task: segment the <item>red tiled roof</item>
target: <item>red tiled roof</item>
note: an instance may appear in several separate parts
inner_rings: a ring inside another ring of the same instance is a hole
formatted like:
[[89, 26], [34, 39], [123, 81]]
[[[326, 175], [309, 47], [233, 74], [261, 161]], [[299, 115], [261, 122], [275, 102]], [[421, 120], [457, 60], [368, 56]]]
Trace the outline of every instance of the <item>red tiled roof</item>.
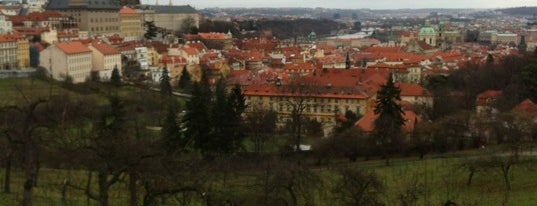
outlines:
[[512, 111], [518, 114], [525, 115], [529, 117], [533, 118], [537, 117], [537, 106], [534, 102], [529, 99], [525, 99], [525, 100], [521, 102], [521, 103], [514, 107]]
[[486, 91], [481, 93], [477, 95], [476, 100], [476, 105], [483, 106], [488, 105], [490, 100], [492, 100], [500, 96], [501, 95], [501, 91], [499, 90], [488, 90]]
[[400, 96], [431, 96], [431, 93], [424, 88], [419, 85], [420, 84], [412, 83], [396, 83], [395, 85], [400, 88], [401, 91]]
[[211, 39], [218, 40], [229, 39], [229, 37], [224, 33], [198, 33], [199, 37], [202, 39]]
[[63, 52], [67, 54], [74, 54], [91, 52], [91, 50], [80, 42], [76, 41], [72, 41], [74, 42], [57, 42], [53, 44], [60, 49]]
[[126, 6], [123, 6], [120, 10], [120, 12], [119, 10], [120, 15], [131, 14], [138, 14], [138, 12], [133, 9], [130, 8]]
[[198, 55], [199, 53], [199, 52], [196, 48], [190, 47], [183, 47], [182, 50], [186, 53], [188, 54], [186, 55]]
[[[372, 110], [371, 112], [367, 112], [364, 116], [355, 123], [355, 126], [361, 129], [366, 132], [371, 132], [374, 130], [375, 126], [375, 121], [378, 117]], [[410, 132], [414, 130], [415, 126], [420, 119], [414, 112], [409, 110], [405, 110], [403, 118], [405, 119], [405, 122], [402, 128], [403, 132]]]
[[90, 45], [104, 55], [111, 55], [120, 54], [120, 52], [116, 49], [110, 45], [106, 43], [102, 42], [95, 42]]

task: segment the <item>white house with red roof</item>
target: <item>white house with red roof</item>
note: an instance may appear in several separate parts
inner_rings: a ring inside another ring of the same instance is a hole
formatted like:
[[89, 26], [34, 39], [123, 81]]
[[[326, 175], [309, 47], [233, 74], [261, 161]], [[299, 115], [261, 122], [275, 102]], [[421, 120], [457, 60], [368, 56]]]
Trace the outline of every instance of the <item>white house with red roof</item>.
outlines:
[[477, 95], [476, 100], [476, 110], [477, 114], [482, 114], [484, 115], [489, 114], [494, 114], [498, 113], [498, 110], [496, 109], [494, 104], [501, 94], [501, 90], [487, 90]]
[[418, 84], [414, 83], [396, 83], [395, 85], [400, 88], [400, 96], [402, 101], [405, 101], [411, 104], [416, 105], [424, 106], [428, 108], [432, 108], [433, 104], [433, 97], [431, 93], [427, 90]]
[[72, 83], [81, 83], [91, 78], [92, 62], [92, 51], [86, 46], [80, 42], [56, 42], [40, 52], [40, 66], [44, 67], [55, 80], [64, 81], [70, 76]]
[[188, 47], [184, 47], [180, 50], [181, 52], [181, 57], [185, 58], [187, 62], [187, 64], [191, 65], [194, 64], [199, 64], [200, 62], [200, 53], [197, 48], [186, 46]]
[[91, 51], [92, 49], [92, 66], [93, 64], [92, 72], [95, 73], [97, 78], [102, 81], [108, 81], [114, 68], [117, 67], [121, 75], [121, 67], [122, 69], [121, 60], [121, 55], [119, 51], [110, 45], [106, 43], [99, 41], [95, 41], [88, 46]]

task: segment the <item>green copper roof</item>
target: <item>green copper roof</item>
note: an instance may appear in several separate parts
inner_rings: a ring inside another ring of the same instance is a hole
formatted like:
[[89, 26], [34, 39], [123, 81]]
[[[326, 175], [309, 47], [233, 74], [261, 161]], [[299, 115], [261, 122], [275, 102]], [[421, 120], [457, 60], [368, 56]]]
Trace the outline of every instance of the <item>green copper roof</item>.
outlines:
[[432, 35], [436, 34], [435, 30], [431, 27], [424, 27], [420, 29], [419, 34], [422, 35]]

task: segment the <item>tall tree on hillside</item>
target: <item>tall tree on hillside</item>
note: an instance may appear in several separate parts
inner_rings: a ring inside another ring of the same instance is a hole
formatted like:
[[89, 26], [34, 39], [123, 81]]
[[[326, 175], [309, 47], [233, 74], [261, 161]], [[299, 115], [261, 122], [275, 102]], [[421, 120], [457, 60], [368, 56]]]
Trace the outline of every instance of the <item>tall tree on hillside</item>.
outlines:
[[214, 139], [210, 141], [213, 145], [206, 145], [209, 147], [203, 150], [211, 151], [219, 153], [227, 153], [232, 151], [232, 130], [231, 126], [232, 122], [230, 122], [231, 118], [231, 111], [228, 105], [227, 98], [227, 94], [224, 83], [222, 79], [217, 82], [214, 94], [214, 99], [213, 104], [211, 110], [211, 121], [213, 124], [212, 132], [212, 136]]
[[351, 63], [349, 53], [346, 54], [346, 59], [345, 64], [346, 64], [345, 68], [348, 69], [350, 69], [351, 65]]
[[165, 98], [171, 97], [172, 93], [172, 87], [170, 83], [170, 78], [169, 73], [166, 67], [163, 67], [162, 72], [160, 78], [160, 92], [164, 99]]
[[154, 21], [145, 21], [144, 23], [146, 31], [144, 35], [145, 38], [148, 39], [153, 39], [157, 34], [157, 27], [155, 25]]
[[37, 47], [33, 45], [31, 45], [29, 49], [30, 61], [30, 65], [31, 67], [35, 67], [39, 66], [40, 59], [39, 58], [39, 51]]
[[208, 80], [205, 73], [203, 71], [201, 81], [193, 84], [192, 92], [192, 96], [186, 104], [186, 113], [183, 120], [185, 125], [185, 137], [187, 141], [193, 141], [193, 147], [200, 150], [203, 153], [211, 152], [207, 149], [212, 145], [211, 138], [211, 127], [212, 123], [210, 118], [211, 102], [212, 95], [209, 86]]
[[240, 85], [236, 84], [238, 85], [234, 85], [230, 93], [227, 98], [227, 106], [229, 109], [229, 119], [231, 130], [231, 149], [235, 151], [240, 148], [245, 136], [243, 130], [243, 121], [242, 116], [247, 106], [245, 103], [245, 98], [242, 92]]
[[520, 54], [522, 54], [526, 53], [527, 48], [527, 44], [525, 40], [525, 36], [523, 35], [522, 34], [520, 41], [518, 45], [518, 50]]
[[495, 64], [494, 63], [494, 59], [493, 55], [489, 53], [487, 56], [486, 60], [486, 64], [489, 65]]
[[386, 164], [389, 164], [389, 154], [398, 148], [401, 137], [401, 129], [405, 121], [403, 116], [404, 114], [402, 109], [398, 102], [401, 101], [400, 94], [400, 89], [394, 85], [392, 75], [390, 75], [386, 84], [381, 86], [380, 90], [377, 93], [377, 98], [374, 113], [379, 116], [375, 121], [375, 127], [373, 133], [382, 147], [386, 160]]
[[523, 68], [521, 77], [522, 75], [523, 82], [526, 88], [526, 94], [532, 101], [537, 102], [537, 63], [531, 63], [529, 64]]
[[110, 80], [113, 85], [117, 87], [120, 87], [121, 85], [121, 77], [119, 72], [119, 68], [118, 70], [117, 65], [115, 65], [113, 69], [111, 74], [111, 78]]
[[191, 77], [188, 71], [186, 66], [185, 66], [182, 71], [181, 74], [178, 84], [180, 90], [181, 89], [183, 91], [189, 91], [192, 83]]
[[186, 144], [183, 140], [179, 124], [177, 120], [177, 112], [176, 107], [170, 104], [167, 108], [166, 116], [162, 126], [161, 135], [162, 148], [166, 154], [172, 154]]

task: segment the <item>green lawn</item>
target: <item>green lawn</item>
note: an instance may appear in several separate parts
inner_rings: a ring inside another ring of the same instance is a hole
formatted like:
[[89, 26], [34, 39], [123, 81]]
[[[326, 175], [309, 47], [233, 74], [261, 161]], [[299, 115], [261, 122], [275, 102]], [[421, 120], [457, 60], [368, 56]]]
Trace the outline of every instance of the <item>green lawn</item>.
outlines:
[[[372, 160], [346, 164], [346, 166], [375, 171], [386, 186], [386, 190], [382, 197], [386, 205], [399, 205], [399, 197], [413, 186], [420, 189], [417, 195], [417, 205], [443, 205], [447, 200], [451, 200], [460, 205], [501, 205], [508, 195], [507, 205], [522, 206], [533, 206], [537, 201], [537, 175], [534, 164], [527, 167], [515, 166], [510, 177], [512, 181], [512, 190], [506, 194], [500, 169], [476, 174], [471, 186], [466, 185], [468, 171], [458, 168], [463, 158], [430, 158], [422, 160], [416, 160], [416, 158], [402, 158], [394, 160], [390, 166], [385, 166], [383, 160]], [[75, 170], [58, 170], [41, 168], [37, 187], [34, 194], [34, 205], [59, 205], [62, 183], [66, 178], [73, 184], [84, 188], [88, 172]], [[322, 169], [317, 171], [324, 180], [322, 195], [315, 197], [323, 205], [334, 205], [328, 194], [334, 183], [335, 170]], [[21, 198], [22, 172], [17, 170], [13, 178], [12, 195], [0, 194], [0, 205], [16, 205]], [[119, 183], [113, 187], [110, 193], [110, 205], [125, 205], [128, 201], [128, 193], [125, 183]], [[88, 205], [84, 193], [70, 187], [67, 192], [67, 199], [68, 205]], [[245, 187], [233, 188], [236, 194], [242, 193], [252, 195], [247, 184], [249, 177], [238, 177], [237, 182], [245, 182]], [[96, 201], [89, 201], [90, 205], [97, 205]], [[1, 170], [0, 175], [3, 177], [5, 171]], [[92, 188], [96, 188], [95, 181]]]

